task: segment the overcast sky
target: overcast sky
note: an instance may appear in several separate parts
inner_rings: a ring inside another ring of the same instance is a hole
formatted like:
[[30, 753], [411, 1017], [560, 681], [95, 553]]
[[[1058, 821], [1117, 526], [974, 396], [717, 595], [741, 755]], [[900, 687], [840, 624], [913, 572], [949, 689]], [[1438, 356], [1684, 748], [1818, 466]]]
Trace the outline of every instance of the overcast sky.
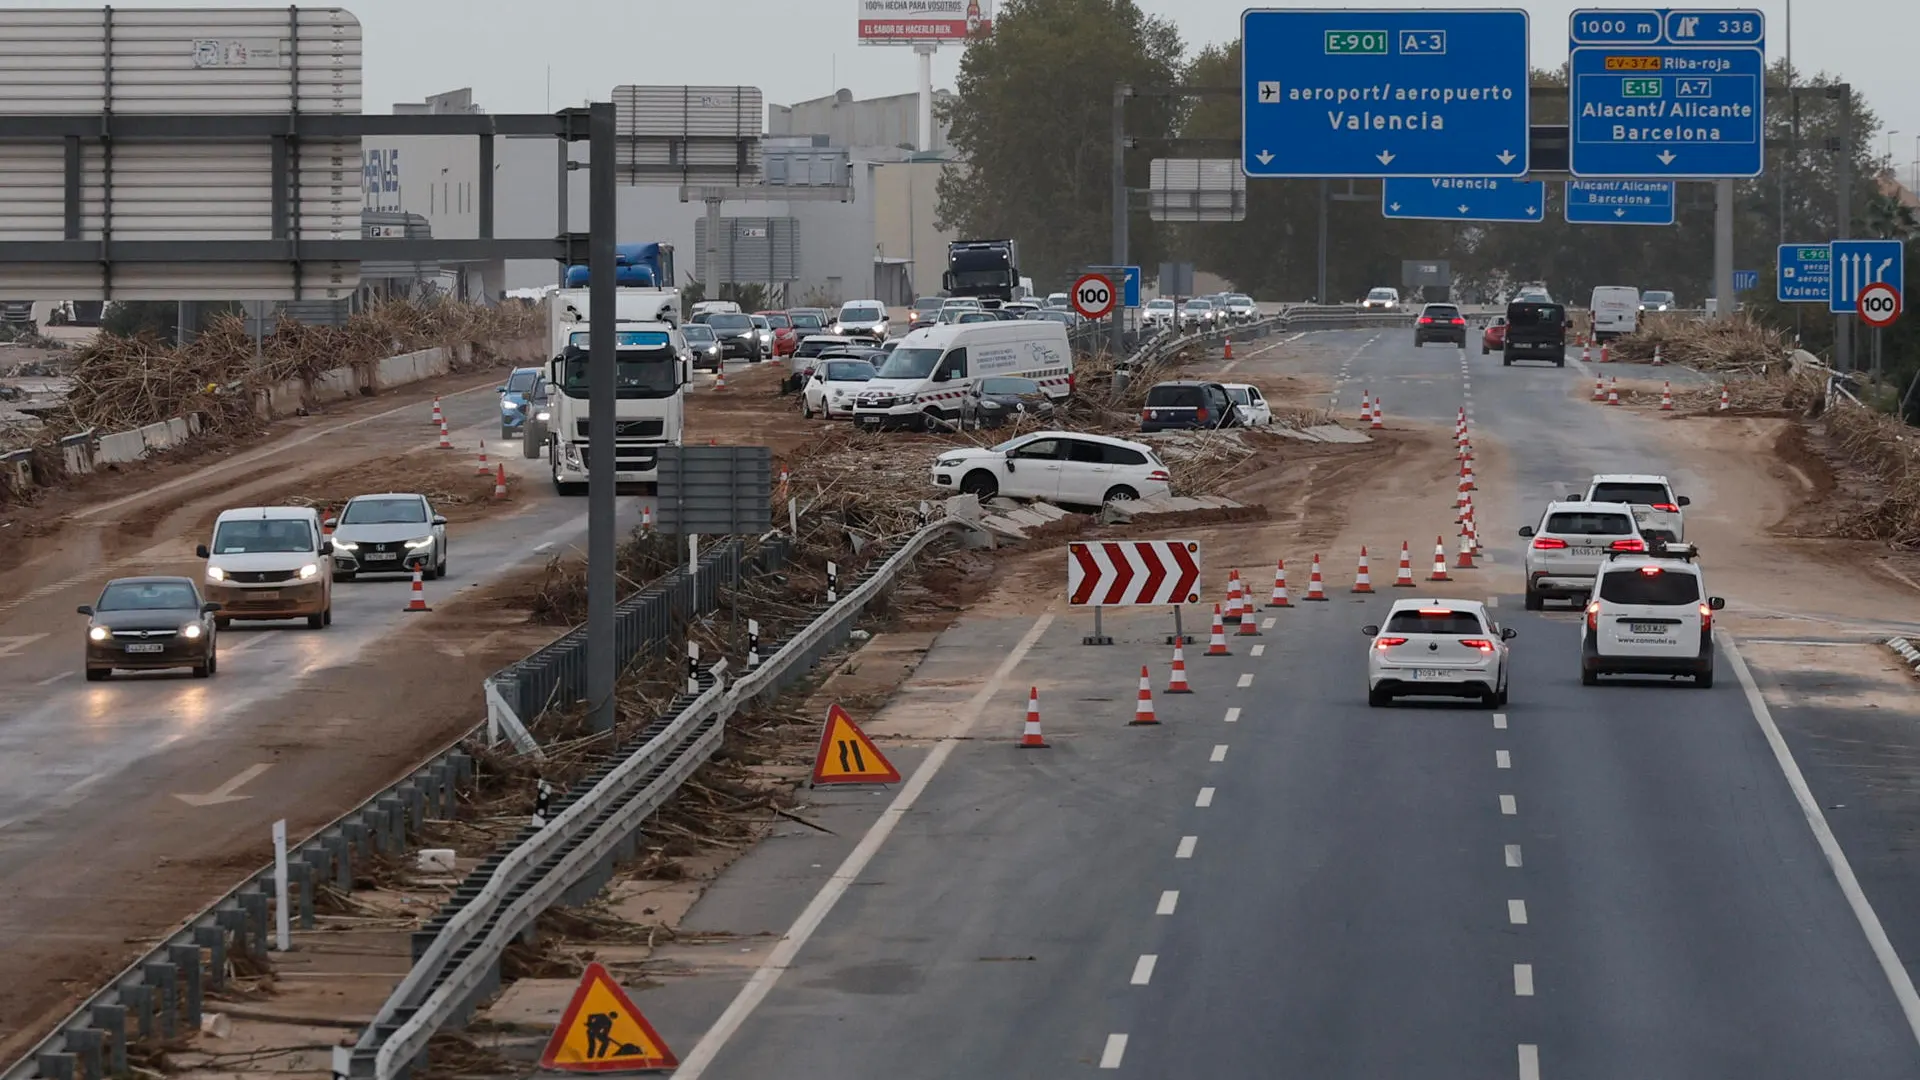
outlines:
[[[743, 84], [760, 86], [769, 103], [790, 103], [848, 88], [859, 98], [914, 91], [917, 61], [909, 50], [855, 44], [856, 0], [365, 0], [344, 5], [364, 26], [366, 110], [387, 113], [395, 101], [417, 101], [430, 94], [471, 85], [481, 106], [491, 112], [531, 112], [580, 103], [617, 85]], [[1912, 166], [1920, 127], [1920, 66], [1914, 58], [1920, 39], [1920, 0], [1802, 0], [1791, 37], [1796, 68], [1842, 75], [1864, 93], [1893, 135], [1892, 158], [1904, 171]], [[1237, 37], [1242, 0], [1139, 0], [1148, 11], [1173, 20], [1191, 49]], [[1600, 6], [1598, 0], [1539, 0], [1531, 4], [1534, 66], [1555, 66], [1565, 60], [1567, 16], [1575, 6]], [[1767, 15], [1770, 59], [1786, 52], [1788, 0], [1767, 0], [1755, 5]], [[271, 5], [214, 0], [168, 3], [122, 0], [117, 7], [262, 7]], [[949, 47], [935, 57], [935, 86], [952, 87], [960, 51]], [[1421, 7], [1403, 0], [1329, 0], [1300, 7]], [[99, 7], [69, 0], [0, 0], [4, 7]], [[1453, 7], [1514, 7], [1513, 2], [1456, 2]]]

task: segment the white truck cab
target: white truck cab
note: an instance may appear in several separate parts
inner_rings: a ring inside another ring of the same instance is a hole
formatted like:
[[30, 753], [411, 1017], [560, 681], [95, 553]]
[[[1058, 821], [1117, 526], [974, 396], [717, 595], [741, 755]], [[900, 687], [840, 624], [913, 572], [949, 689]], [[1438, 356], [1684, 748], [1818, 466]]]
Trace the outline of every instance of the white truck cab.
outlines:
[[[678, 328], [663, 322], [622, 323], [616, 331], [615, 355], [616, 377], [614, 477], [617, 484], [653, 485], [658, 480], [658, 448], [681, 445], [684, 433], [684, 406], [686, 387], [692, 380], [692, 352]], [[584, 327], [572, 331], [549, 365], [550, 467], [556, 492], [564, 496], [585, 495], [588, 484], [590, 385], [590, 331]]]

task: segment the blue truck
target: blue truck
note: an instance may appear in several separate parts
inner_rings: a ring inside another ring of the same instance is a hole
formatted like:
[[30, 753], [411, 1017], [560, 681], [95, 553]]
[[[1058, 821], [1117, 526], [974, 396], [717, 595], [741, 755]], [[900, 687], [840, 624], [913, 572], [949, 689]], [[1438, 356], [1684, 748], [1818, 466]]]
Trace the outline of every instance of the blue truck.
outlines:
[[[621, 287], [674, 288], [673, 245], [656, 242], [616, 245], [616, 286]], [[567, 267], [565, 279], [567, 288], [587, 288], [590, 284], [590, 267], [580, 264]]]

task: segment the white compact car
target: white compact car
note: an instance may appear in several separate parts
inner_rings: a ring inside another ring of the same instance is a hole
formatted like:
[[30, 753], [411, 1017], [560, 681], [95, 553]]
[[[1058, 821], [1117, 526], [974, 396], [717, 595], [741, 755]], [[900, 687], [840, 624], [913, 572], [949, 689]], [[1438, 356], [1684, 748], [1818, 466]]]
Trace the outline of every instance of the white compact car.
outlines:
[[876, 372], [872, 364], [864, 360], [833, 358], [829, 357], [816, 364], [803, 389], [803, 415], [810, 419], [821, 415], [829, 419], [852, 418], [855, 400], [862, 389], [875, 378]]
[[413, 493], [389, 493], [353, 496], [335, 518], [327, 518], [323, 524], [332, 530], [334, 579], [348, 582], [360, 574], [421, 572], [425, 579], [445, 577], [449, 556], [446, 517], [436, 513], [425, 496]]
[[1684, 508], [1691, 503], [1686, 496], [1676, 496], [1666, 476], [1647, 474], [1595, 474], [1583, 499], [1588, 502], [1624, 503], [1631, 506], [1633, 515], [1643, 536], [1650, 542], [1662, 541], [1673, 543], [1684, 541]]
[[1489, 707], [1503, 707], [1508, 701], [1509, 643], [1517, 633], [1494, 623], [1480, 601], [1430, 598], [1395, 601], [1383, 626], [1368, 625], [1362, 632], [1373, 640], [1368, 654], [1368, 703], [1375, 708], [1389, 704], [1398, 696], [1478, 697]]
[[1142, 312], [1142, 320], [1146, 327], [1157, 329], [1170, 329], [1178, 323], [1178, 307], [1176, 302], [1169, 298], [1157, 298], [1147, 302]]
[[1247, 384], [1227, 383], [1222, 385], [1236, 408], [1241, 426], [1257, 427], [1272, 426], [1273, 416], [1270, 406], [1257, 387]]
[[1581, 632], [1581, 672], [1583, 685], [1595, 685], [1602, 674], [1643, 674], [1691, 677], [1698, 688], [1709, 688], [1713, 685], [1714, 651], [1712, 639], [1712, 613], [1725, 607], [1723, 598], [1706, 596], [1701, 571], [1693, 561], [1694, 549], [1684, 544], [1656, 545], [1652, 553], [1612, 556], [1600, 569], [1593, 596], [1587, 606]]
[[1378, 287], [1371, 290], [1361, 304], [1362, 309], [1391, 311], [1398, 310], [1401, 300], [1398, 290], [1390, 287]]
[[976, 495], [983, 501], [996, 495], [1095, 506], [1110, 502], [1169, 495], [1171, 473], [1147, 445], [1106, 436], [1062, 431], [1043, 431], [1017, 437], [990, 448], [961, 448], [942, 452], [932, 467], [933, 484], [945, 491]]
[[1531, 541], [1524, 554], [1526, 610], [1542, 610], [1545, 599], [1559, 599], [1582, 604], [1590, 594], [1599, 569], [1611, 553], [1645, 553], [1648, 546], [1637, 525], [1631, 506], [1623, 503], [1600, 503], [1575, 500], [1549, 503], [1538, 526], [1521, 527], [1517, 534]]
[[1181, 305], [1180, 322], [1183, 327], [1190, 330], [1211, 330], [1217, 325], [1222, 312], [1216, 309], [1212, 301], [1204, 298], [1194, 298]]

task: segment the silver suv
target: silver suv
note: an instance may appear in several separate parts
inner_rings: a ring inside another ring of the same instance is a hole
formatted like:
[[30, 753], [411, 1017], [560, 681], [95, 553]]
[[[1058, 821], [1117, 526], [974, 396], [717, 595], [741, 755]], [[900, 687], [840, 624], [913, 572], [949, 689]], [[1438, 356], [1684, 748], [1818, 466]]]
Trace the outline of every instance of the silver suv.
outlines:
[[1723, 598], [1706, 596], [1701, 572], [1693, 562], [1694, 550], [1686, 544], [1655, 544], [1651, 555], [1627, 554], [1609, 557], [1600, 570], [1592, 600], [1587, 604], [1581, 632], [1581, 672], [1584, 685], [1594, 685], [1601, 674], [1643, 674], [1691, 677], [1698, 688], [1711, 688], [1714, 674], [1713, 613], [1724, 608]]
[[[1592, 477], [1583, 501], [1629, 504], [1643, 536], [1650, 542], [1664, 541], [1676, 543], [1684, 540], [1684, 507], [1691, 505], [1688, 497], [1674, 495], [1670, 482], [1665, 476], [1648, 474], [1597, 474]], [[1569, 496], [1570, 500], [1580, 500], [1581, 496]]]
[[1628, 504], [1568, 501], [1549, 503], [1538, 526], [1521, 527], [1517, 535], [1531, 540], [1525, 554], [1525, 609], [1540, 611], [1548, 598], [1583, 603], [1592, 590], [1602, 564], [1614, 553], [1644, 553], [1649, 549]]

